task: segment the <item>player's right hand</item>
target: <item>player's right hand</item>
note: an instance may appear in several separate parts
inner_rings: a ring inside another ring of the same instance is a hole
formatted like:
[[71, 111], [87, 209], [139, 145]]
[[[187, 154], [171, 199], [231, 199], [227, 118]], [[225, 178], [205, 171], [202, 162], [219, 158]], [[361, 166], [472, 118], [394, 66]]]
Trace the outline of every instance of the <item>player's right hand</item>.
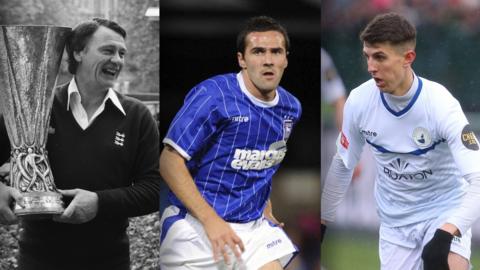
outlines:
[[14, 214], [13, 209], [14, 202], [18, 203], [22, 208], [21, 201], [22, 196], [19, 191], [0, 182], [0, 223], [8, 225], [13, 224], [18, 222], [17, 216]]
[[242, 241], [233, 230], [230, 225], [217, 215], [213, 215], [204, 221], [203, 225], [204, 229], [210, 241], [213, 251], [214, 259], [217, 263], [222, 255], [227, 266], [231, 263], [229, 256], [229, 251], [230, 249], [239, 260], [241, 259], [241, 254], [245, 249]]

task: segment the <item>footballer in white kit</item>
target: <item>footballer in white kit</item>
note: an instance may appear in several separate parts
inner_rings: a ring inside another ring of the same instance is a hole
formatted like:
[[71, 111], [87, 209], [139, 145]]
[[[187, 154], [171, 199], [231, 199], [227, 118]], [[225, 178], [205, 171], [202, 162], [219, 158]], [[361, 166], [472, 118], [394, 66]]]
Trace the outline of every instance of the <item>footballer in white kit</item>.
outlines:
[[[390, 232], [397, 227], [406, 226], [441, 217], [445, 220], [448, 213], [458, 207], [464, 194], [465, 181], [461, 176], [479, 171], [480, 158], [478, 152], [478, 145], [459, 104], [443, 86], [429, 80], [415, 76], [413, 85], [404, 98], [408, 101], [401, 110], [395, 109], [401, 101], [390, 95], [380, 92], [372, 79], [351, 92], [344, 109], [344, 125], [338, 141], [338, 153], [347, 168], [353, 169], [358, 161], [364, 142], [371, 146], [377, 168], [377, 177], [375, 185], [375, 196], [381, 221], [380, 238], [387, 243], [381, 243], [381, 247], [391, 243], [413, 250], [424, 245], [424, 234], [433, 234], [428, 227], [419, 228], [415, 234]], [[469, 259], [470, 254], [470, 231], [453, 243], [452, 250]], [[404, 263], [414, 262], [410, 256], [420, 258], [421, 248], [406, 258]], [[399, 259], [398, 249], [397, 255], [381, 259]]]
[[[381, 270], [431, 270], [449, 269], [467, 269], [470, 256], [471, 225], [480, 214], [480, 180], [480, 154], [478, 142], [458, 102], [444, 86], [416, 75], [410, 66], [415, 58], [415, 29], [402, 17], [393, 13], [376, 16], [360, 36], [364, 43], [364, 54], [367, 59], [368, 69], [373, 78], [351, 91], [345, 105], [342, 130], [337, 141], [337, 154], [333, 159], [322, 196], [322, 221], [333, 222], [336, 209], [350, 182], [351, 174], [360, 157], [364, 143], [369, 145], [375, 158], [377, 173], [374, 192], [381, 224], [379, 247]], [[439, 229], [446, 225], [456, 229], [451, 232]]]

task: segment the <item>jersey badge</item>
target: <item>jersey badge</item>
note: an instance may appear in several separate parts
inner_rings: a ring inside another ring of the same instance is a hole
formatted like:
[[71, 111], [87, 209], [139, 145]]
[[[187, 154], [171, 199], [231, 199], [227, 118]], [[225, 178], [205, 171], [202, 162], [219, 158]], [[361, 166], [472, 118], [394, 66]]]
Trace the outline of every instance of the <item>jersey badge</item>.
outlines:
[[423, 148], [425, 148], [431, 145], [432, 141], [432, 140], [431, 136], [428, 130], [422, 127], [419, 127], [415, 128], [412, 135], [415, 143], [416, 144], [420, 147]]
[[469, 149], [472, 150], [476, 151], [479, 150], [478, 140], [477, 140], [475, 135], [469, 124], [467, 124], [463, 129], [461, 135], [461, 140], [464, 146]]
[[283, 122], [283, 140], [286, 141], [287, 141], [292, 131], [293, 125], [293, 121], [290, 119], [284, 119]]

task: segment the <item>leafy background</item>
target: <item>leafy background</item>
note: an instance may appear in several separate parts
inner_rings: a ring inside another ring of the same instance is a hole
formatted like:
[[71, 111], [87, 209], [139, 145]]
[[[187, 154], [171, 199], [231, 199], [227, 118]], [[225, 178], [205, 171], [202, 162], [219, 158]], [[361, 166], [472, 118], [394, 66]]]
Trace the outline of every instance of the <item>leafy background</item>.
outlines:
[[[124, 68], [119, 78], [120, 84], [124, 81], [129, 81], [130, 91], [135, 92], [144, 92], [159, 93], [159, 20], [151, 20], [144, 16], [148, 6], [158, 6], [158, 0], [139, 0], [135, 1], [119, 0], [30, 0], [14, 1], [0, 0], [0, 25], [49, 25], [74, 27], [81, 22], [97, 17], [106, 17], [119, 23], [127, 32], [126, 44], [128, 49]], [[72, 76], [67, 72], [66, 58], [64, 55], [59, 79], [60, 83], [68, 80]]]

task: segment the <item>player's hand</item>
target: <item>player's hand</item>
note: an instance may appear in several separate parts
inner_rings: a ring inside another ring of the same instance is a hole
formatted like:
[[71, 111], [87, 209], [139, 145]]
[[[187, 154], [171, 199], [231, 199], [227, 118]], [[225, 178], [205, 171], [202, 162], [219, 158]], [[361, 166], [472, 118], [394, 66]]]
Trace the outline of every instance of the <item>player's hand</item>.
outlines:
[[22, 207], [24, 207], [21, 201], [22, 196], [20, 192], [17, 190], [2, 183], [0, 183], [0, 223], [6, 225], [13, 224], [18, 222], [18, 217], [14, 214], [13, 209], [15, 203]]
[[439, 229], [437, 229], [432, 239], [428, 242], [424, 248], [422, 253], [422, 257], [424, 264], [424, 270], [449, 270], [448, 261], [448, 255], [450, 251], [450, 246], [453, 238], [452, 234], [446, 231]]
[[320, 235], [321, 242], [319, 243], [322, 243], [324, 238], [324, 236], [326, 232], [327, 227], [325, 223], [322, 222], [321, 225], [321, 237]]
[[273, 214], [272, 205], [270, 200], [268, 200], [266, 206], [263, 211], [264, 217], [277, 226], [278, 226], [282, 228], [284, 227], [284, 223], [277, 220]]
[[243, 243], [230, 226], [230, 225], [217, 215], [213, 215], [204, 221], [203, 225], [204, 229], [209, 239], [212, 246], [214, 259], [217, 263], [222, 255], [226, 264], [229, 265], [231, 261], [229, 253], [233, 252], [237, 259], [241, 260], [241, 252], [244, 252], [244, 247]]
[[75, 189], [71, 190], [58, 190], [62, 195], [68, 199], [69, 197], [73, 197], [70, 203], [61, 215], [54, 216], [53, 220], [59, 222], [75, 224], [79, 224], [87, 222], [93, 219], [96, 215], [98, 211], [98, 196], [96, 193], [81, 189]]

